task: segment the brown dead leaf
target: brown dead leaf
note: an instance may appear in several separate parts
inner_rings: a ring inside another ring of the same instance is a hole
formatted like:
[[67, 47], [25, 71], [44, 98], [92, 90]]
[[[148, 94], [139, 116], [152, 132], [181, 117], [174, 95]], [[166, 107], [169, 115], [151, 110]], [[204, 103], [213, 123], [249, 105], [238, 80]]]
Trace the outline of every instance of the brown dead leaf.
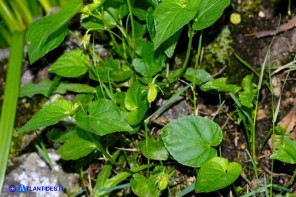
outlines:
[[291, 137], [292, 139], [296, 139], [296, 127], [295, 129], [296, 125], [296, 102], [294, 102], [294, 106], [293, 107], [290, 111], [278, 124], [278, 125], [283, 127], [286, 128], [286, 132], [291, 132]]

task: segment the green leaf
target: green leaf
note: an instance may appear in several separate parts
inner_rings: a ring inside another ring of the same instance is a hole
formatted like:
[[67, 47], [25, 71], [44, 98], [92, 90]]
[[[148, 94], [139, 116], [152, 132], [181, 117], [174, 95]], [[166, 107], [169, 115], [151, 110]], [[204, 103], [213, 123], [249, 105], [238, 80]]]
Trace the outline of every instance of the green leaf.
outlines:
[[[181, 30], [179, 30], [170, 37], [165, 41], [161, 44], [161, 46], [160, 50], [165, 52], [166, 56], [170, 58], [173, 56], [179, 37], [181, 34]], [[147, 29], [149, 33], [151, 40], [153, 41], [155, 37], [156, 32], [154, 23], [155, 23], [154, 15], [153, 14], [154, 10], [150, 7], [147, 11], [146, 17]]]
[[289, 139], [288, 137], [284, 137], [284, 139], [278, 144], [276, 144], [274, 153], [270, 156], [271, 159], [275, 159], [286, 163], [295, 164], [296, 162], [296, 141], [294, 140]]
[[237, 85], [226, 84], [226, 78], [219, 78], [210, 81], [200, 86], [201, 90], [205, 91], [216, 92], [230, 92], [234, 93], [240, 90], [240, 87], [236, 86]]
[[141, 54], [142, 58], [137, 58], [133, 60], [132, 64], [137, 72], [144, 76], [145, 77], [151, 77], [155, 75], [164, 67], [166, 58], [162, 53], [154, 53], [153, 47], [153, 43], [146, 41], [142, 41], [141, 46]]
[[252, 82], [253, 78], [253, 75], [248, 75], [243, 79], [242, 83], [242, 87], [243, 91], [241, 92], [239, 92], [239, 100], [242, 105], [249, 108], [253, 108], [253, 103], [256, 96], [256, 85]]
[[105, 1], [103, 5], [105, 10], [104, 9], [103, 16], [103, 24], [108, 27], [111, 28], [117, 27], [115, 26], [117, 25], [116, 21], [118, 21], [128, 14], [128, 8], [127, 4], [125, 0], [114, 0], [110, 1]]
[[76, 128], [73, 132], [73, 134], [66, 141], [57, 151], [57, 153], [61, 155], [61, 157], [65, 160], [76, 160], [82, 157], [84, 157], [96, 149], [96, 144], [94, 140], [91, 136], [91, 133], [88, 132], [78, 128]]
[[235, 181], [240, 175], [242, 171], [242, 169], [241, 165], [235, 162], [228, 163], [227, 159], [219, 157], [216, 157], [211, 159], [203, 164], [198, 172], [197, 177], [197, 179], [195, 187], [195, 191], [198, 193], [215, 191], [223, 188], [229, 185]]
[[76, 128], [71, 128], [65, 131], [59, 131], [61, 130], [57, 128], [53, 128], [52, 130], [46, 133], [46, 136], [52, 141], [60, 143], [63, 143], [73, 136], [75, 134]]
[[28, 121], [25, 125], [20, 128], [17, 132], [19, 134], [23, 132], [37, 129], [42, 127], [46, 127], [57, 123], [61, 120], [71, 115], [75, 110], [75, 108], [71, 102], [64, 100], [56, 100], [43, 108]]
[[177, 41], [178, 41], [182, 31], [180, 30], [178, 31], [165, 41], [162, 44], [160, 48], [165, 53], [167, 57], [171, 58], [173, 55], [177, 45]]
[[61, 11], [55, 14], [44, 17], [33, 23], [29, 28], [27, 34], [28, 51], [30, 63], [33, 63], [46, 54], [50, 51], [57, 47], [63, 40], [67, 32], [67, 27], [68, 23], [75, 14], [79, 12], [82, 7], [82, 0], [73, 0], [67, 4]]
[[69, 91], [69, 92], [82, 93], [88, 93], [95, 94], [96, 92], [96, 88], [83, 84], [75, 83], [60, 83], [60, 84], [56, 89], [54, 92], [56, 94], [64, 94]]
[[[194, 68], [187, 68], [185, 73], [184, 76], [185, 79], [193, 83], [195, 82], [195, 84], [199, 86], [209, 81], [213, 80], [213, 77], [207, 72], [203, 69], [196, 69], [196, 72]], [[195, 74], [195, 78], [194, 80], [194, 76]]]
[[105, 196], [109, 196], [109, 194], [113, 191], [112, 188], [116, 186], [123, 181], [124, 181], [133, 174], [129, 171], [123, 171], [121, 172], [120, 172], [111, 178], [106, 180], [103, 184], [98, 190], [94, 190], [94, 196], [102, 197]]
[[86, 73], [90, 65], [89, 60], [89, 59], [85, 53], [81, 50], [72, 50], [72, 51], [65, 53], [55, 61], [51, 67], [49, 68], [49, 72], [54, 73], [63, 77], [70, 77], [70, 78], [74, 77], [78, 77]]
[[19, 97], [27, 97], [31, 98], [35, 95], [40, 94], [46, 97], [50, 96], [49, 95], [49, 90], [53, 82], [48, 79], [45, 80], [41, 81], [41, 82], [36, 84], [34, 83], [29, 83], [22, 87], [21, 87], [19, 95]]
[[132, 129], [129, 125], [124, 119], [121, 115], [119, 110], [115, 104], [110, 100], [106, 99], [99, 99], [89, 104], [88, 110], [88, 114], [86, 114], [82, 112], [81, 111], [76, 114], [75, 118], [77, 122], [77, 125], [83, 129], [94, 133], [102, 136], [103, 135], [109, 134], [114, 132], [123, 131], [132, 131]]
[[[130, 78], [133, 73], [132, 71], [127, 65], [123, 64], [121, 66], [120, 60], [116, 59], [109, 59], [100, 62], [96, 70], [99, 75], [101, 80], [106, 83], [110, 82], [109, 81], [109, 80], [117, 82], [121, 82], [125, 81], [129, 78]], [[97, 79], [93, 73], [91, 73], [90, 77], [95, 80], [97, 80]]]
[[172, 156], [180, 163], [187, 166], [200, 167], [203, 163], [217, 155], [217, 151], [211, 146], [217, 146], [221, 143], [222, 139], [222, 132], [220, 127], [213, 121], [203, 117], [197, 116], [186, 116], [173, 121], [164, 127], [161, 132], [162, 139], [167, 149]]
[[197, 12], [197, 7], [199, 2], [195, 0], [163, 0], [156, 8], [154, 12], [155, 21], [156, 35], [154, 41], [154, 50], [155, 50], [165, 41], [173, 35], [178, 31], [185, 25], [187, 24], [193, 19]]
[[[49, 91], [53, 83], [51, 80], [47, 79], [45, 80], [44, 80], [39, 83], [29, 83], [24, 86], [20, 89], [19, 97], [27, 97], [31, 98], [36, 95], [40, 94], [46, 97], [50, 96]], [[54, 91], [53, 93], [58, 94], [64, 94], [69, 91], [71, 92], [80, 93], [92, 93], [92, 94], [96, 93], [96, 89], [93, 87], [84, 84], [72, 83], [63, 83], [63, 82], [59, 84], [59, 85]]]
[[146, 158], [156, 160], [167, 160], [169, 155], [168, 154], [167, 150], [166, 150], [164, 145], [161, 139], [158, 141], [156, 141], [152, 138], [147, 138], [147, 139], [142, 141], [140, 145], [141, 149], [141, 151]]
[[158, 4], [159, 3], [158, 0], [147, 0], [152, 7], [153, 5], [154, 9]]
[[146, 17], [147, 29], [149, 33], [149, 35], [152, 41], [153, 40], [154, 40], [156, 32], [154, 23], [154, 14], [153, 16], [154, 9], [150, 7], [147, 11]]
[[137, 196], [142, 197], [155, 197], [159, 196], [159, 193], [156, 187], [154, 182], [146, 178], [142, 175], [138, 173], [136, 174], [134, 174], [133, 177], [130, 182], [132, 190]]
[[211, 25], [220, 18], [223, 13], [225, 8], [227, 8], [230, 4], [230, 0], [200, 0], [198, 4], [198, 10], [197, 15], [194, 20], [193, 26], [192, 26], [194, 30], [201, 30], [210, 26]]
[[144, 21], [145, 21], [148, 8], [150, 7], [150, 4], [146, 1], [135, 1], [133, 6], [132, 8], [132, 12], [139, 20]]
[[133, 82], [131, 86], [127, 91], [125, 99], [125, 107], [130, 111], [127, 118], [128, 123], [132, 125], [136, 125], [139, 124], [144, 117], [148, 109], [148, 103], [146, 98], [147, 94], [145, 92], [145, 86], [140, 83], [141, 82], [136, 81], [134, 82]]

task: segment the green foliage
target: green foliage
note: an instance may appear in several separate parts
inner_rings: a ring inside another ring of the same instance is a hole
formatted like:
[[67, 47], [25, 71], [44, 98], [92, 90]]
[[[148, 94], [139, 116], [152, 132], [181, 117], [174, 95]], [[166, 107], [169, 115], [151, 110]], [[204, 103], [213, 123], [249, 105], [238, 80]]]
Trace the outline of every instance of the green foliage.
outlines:
[[74, 113], [75, 109], [74, 105], [70, 102], [65, 100], [57, 100], [49, 104], [42, 109], [36, 114], [23, 126], [16, 132], [19, 134], [28, 131], [34, 130], [39, 128], [48, 126], [53, 125], [57, 123], [61, 120], [69, 116], [73, 113]]
[[[38, 20], [30, 27], [27, 35], [29, 59], [33, 63], [61, 44], [66, 35], [69, 22], [74, 15], [81, 12], [81, 24], [87, 32], [81, 39], [77, 36], [84, 48], [74, 49], [61, 55], [52, 65], [49, 70], [55, 77], [53, 81], [48, 79], [36, 84], [31, 83], [21, 88], [20, 97], [32, 97], [38, 93], [48, 97], [54, 93], [63, 94], [70, 92], [77, 93], [73, 101], [57, 100], [45, 106], [26, 124], [16, 132], [21, 133], [53, 125], [68, 117], [74, 120], [73, 124], [67, 126], [65, 133], [54, 127], [47, 135], [53, 141], [62, 144], [58, 151], [64, 160], [73, 160], [82, 159], [90, 154], [102, 154], [105, 161], [92, 191], [94, 196], [107, 196], [117, 189], [123, 189], [130, 186], [132, 192], [139, 196], [160, 196], [164, 190], [170, 189], [172, 177], [181, 164], [198, 169], [198, 178], [194, 187], [189, 187], [192, 192], [195, 186], [196, 192], [208, 192], [218, 190], [234, 182], [241, 172], [241, 166], [236, 163], [229, 163], [226, 159], [218, 157], [216, 148], [222, 141], [222, 131], [218, 124], [211, 120], [200, 116], [185, 116], [172, 121], [162, 128], [153, 125], [154, 118], [165, 110], [193, 87], [198, 86], [199, 90], [206, 92], [232, 94], [238, 95], [238, 102], [249, 108], [254, 98], [252, 77], [245, 78], [241, 86], [226, 83], [226, 78], [214, 78], [205, 69], [187, 68], [191, 52], [193, 37], [197, 32], [213, 24], [222, 14], [225, 8], [230, 4], [230, 0], [164, 0], [160, 2], [155, 0], [139, 1], [129, 0], [97, 1], [83, 6], [81, 0], [70, 1], [57, 13]], [[174, 57], [174, 53], [181, 34], [184, 29], [188, 30], [189, 40], [185, 59], [182, 67], [174, 70], [170, 67], [170, 58]], [[100, 36], [110, 39], [107, 43], [112, 57], [105, 59], [96, 52], [95, 45]], [[189, 83], [186, 87], [175, 88], [181, 78]], [[157, 103], [158, 98], [167, 100], [161, 106]], [[214, 185], [212, 180], [218, 180], [220, 184]], [[88, 84], [80, 83], [81, 79], [88, 82]], [[152, 159], [154, 165], [149, 165]]]
[[212, 147], [217, 146], [221, 143], [222, 139], [222, 132], [219, 126], [214, 122], [208, 119], [198, 116], [187, 116], [174, 121], [173, 121], [165, 126], [162, 130], [161, 135], [163, 141], [167, 149], [174, 158], [180, 163], [184, 165], [195, 167], [200, 167], [203, 163], [217, 155], [216, 150]]
[[226, 81], [228, 79], [224, 78], [219, 78], [210, 81], [200, 86], [200, 87], [203, 91], [216, 92], [230, 92], [235, 93], [240, 90], [240, 87], [239, 87], [235, 85], [227, 84]]
[[201, 30], [208, 27], [214, 23], [218, 18], [220, 18], [225, 8], [229, 6], [230, 2], [230, 0], [200, 0], [198, 4], [197, 10], [197, 15], [194, 20], [193, 27], [193, 29], [197, 30]]
[[[20, 89], [19, 97], [27, 97], [31, 98], [36, 95], [40, 94], [46, 97], [50, 97], [50, 91], [53, 84], [53, 81], [46, 79], [37, 84], [33, 83], [29, 83], [24, 86]], [[89, 93], [93, 94], [97, 93], [95, 88], [85, 84], [71, 83], [61, 82], [55, 89], [52, 93], [57, 94], [64, 94], [68, 92], [83, 93]]]
[[[110, 81], [109, 80], [117, 82], [120, 82], [125, 81], [130, 78], [133, 73], [129, 66], [125, 64], [121, 64], [119, 59], [109, 59], [99, 63], [96, 68], [96, 71], [100, 77], [100, 80], [106, 83]], [[94, 73], [90, 73], [90, 78], [96, 80], [96, 77]]]
[[88, 131], [92, 132], [101, 136], [115, 132], [122, 131], [132, 131], [132, 129], [129, 125], [121, 115], [119, 110], [115, 104], [110, 100], [104, 99], [99, 99], [89, 104], [88, 109], [88, 113], [83, 113], [85, 112], [80, 111], [76, 113], [75, 118], [78, 126], [87, 131]]
[[132, 125], [136, 125], [140, 123], [143, 119], [148, 109], [148, 103], [146, 99], [146, 97], [145, 86], [141, 84], [142, 83], [135, 81], [137, 82], [134, 82], [128, 90], [127, 90], [125, 98], [125, 107], [130, 111], [127, 118], [128, 123]]
[[183, 26], [187, 24], [193, 19], [197, 12], [198, 1], [192, 0], [187, 0], [183, 1], [177, 0], [164, 0], [159, 4], [161, 5], [157, 6], [154, 12], [155, 22], [155, 30], [156, 32], [154, 42], [154, 49], [157, 49], [161, 44], [180, 30]]
[[140, 147], [141, 147], [141, 151], [144, 156], [149, 159], [158, 160], [167, 160], [169, 155], [162, 141], [161, 140], [157, 141], [156, 141], [152, 138], [146, 138], [146, 140], [141, 142]]
[[207, 72], [203, 69], [198, 69], [188, 68], [185, 73], [184, 76], [185, 79], [200, 86], [201, 85], [209, 81], [213, 80], [213, 77]]
[[132, 64], [137, 72], [139, 72], [142, 76], [147, 77], [151, 77], [156, 75], [164, 66], [166, 58], [164, 54], [159, 53], [155, 53], [153, 49], [153, 43], [145, 41], [144, 40], [141, 44], [141, 50], [140, 54], [141, 58], [135, 58], [132, 63]]
[[73, 16], [79, 12], [82, 7], [82, 0], [73, 0], [69, 5], [64, 7], [61, 11], [55, 14], [44, 17], [33, 23], [29, 28], [27, 34], [27, 38], [29, 59], [31, 64], [33, 63], [53, 49], [60, 45], [67, 33], [67, 29], [68, 23]]
[[92, 136], [91, 138], [91, 133], [88, 132], [78, 128], [75, 129], [67, 133], [67, 137], [65, 142], [57, 151], [62, 157], [65, 160], [75, 160], [85, 156], [92, 152], [92, 151], [96, 149], [96, 144], [95, 140]]
[[[274, 145], [275, 150], [271, 156], [270, 157], [271, 159], [275, 159], [286, 163], [295, 164], [296, 162], [296, 141], [294, 140], [289, 139], [287, 136], [283, 137], [282, 136], [278, 136], [278, 137], [274, 139], [275, 143]], [[277, 140], [280, 140], [278, 143]]]
[[50, 67], [49, 72], [54, 73], [62, 77], [78, 77], [86, 73], [88, 69], [90, 66], [89, 59], [84, 53], [82, 50], [73, 50], [69, 52], [64, 54], [56, 60], [52, 66]]
[[214, 157], [203, 164], [199, 171], [198, 171], [196, 184], [195, 187], [195, 191], [199, 193], [206, 192], [210, 192], [218, 190], [227, 186], [234, 182], [240, 175], [242, 171], [242, 169], [241, 165], [235, 162], [228, 163], [227, 159], [218, 157]]
[[133, 179], [131, 179], [130, 184], [131, 182], [131, 187], [134, 193], [140, 197], [155, 197], [159, 196], [159, 193], [154, 182], [151, 180], [146, 178], [142, 175], [137, 173], [133, 175]]
[[239, 100], [242, 105], [248, 108], [253, 108], [254, 99], [256, 98], [256, 87], [254, 83], [252, 82], [253, 80], [253, 75], [247, 75], [242, 81], [242, 90], [239, 94]]

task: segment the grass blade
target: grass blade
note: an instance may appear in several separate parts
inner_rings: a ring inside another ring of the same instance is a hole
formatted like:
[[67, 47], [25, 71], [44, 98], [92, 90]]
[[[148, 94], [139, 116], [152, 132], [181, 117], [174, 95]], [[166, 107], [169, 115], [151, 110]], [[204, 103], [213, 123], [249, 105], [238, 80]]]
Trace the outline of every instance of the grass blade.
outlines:
[[0, 124], [0, 142], [1, 146], [0, 151], [1, 160], [0, 165], [0, 193], [1, 193], [3, 185], [7, 164], [12, 136], [14, 128], [14, 124], [16, 112], [17, 102], [19, 91], [21, 71], [23, 56], [23, 51], [25, 40], [25, 30], [20, 32], [14, 32], [12, 38], [12, 44], [10, 50], [9, 64], [7, 73], [6, 78], [6, 84], [4, 92], [4, 97], [2, 107], [1, 117]]

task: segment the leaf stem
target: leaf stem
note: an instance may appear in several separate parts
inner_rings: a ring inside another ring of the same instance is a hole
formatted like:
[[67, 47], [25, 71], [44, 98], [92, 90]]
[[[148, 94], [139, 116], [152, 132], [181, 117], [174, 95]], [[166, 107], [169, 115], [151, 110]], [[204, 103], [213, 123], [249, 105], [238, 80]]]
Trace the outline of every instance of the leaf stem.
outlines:
[[185, 59], [183, 63], [182, 69], [179, 76], [182, 76], [184, 73], [187, 67], [190, 55], [192, 44], [193, 37], [195, 32], [194, 31], [191, 27], [189, 23], [188, 26], [188, 33], [189, 39], [187, 49], [186, 55]]
[[131, 46], [133, 50], [132, 51], [131, 57], [132, 59], [134, 58], [135, 40], [135, 30], [133, 16], [132, 8], [130, 0], [127, 0], [127, 1], [129, 12], [131, 22], [132, 38], [131, 42]]
[[199, 64], [200, 57], [202, 44], [202, 33], [203, 33], [201, 30], [199, 37], [198, 50], [196, 55], [195, 64], [194, 72], [193, 87], [193, 96], [194, 114], [197, 115], [197, 102], [196, 102], [197, 100], [195, 88], [196, 86], [196, 74]]

